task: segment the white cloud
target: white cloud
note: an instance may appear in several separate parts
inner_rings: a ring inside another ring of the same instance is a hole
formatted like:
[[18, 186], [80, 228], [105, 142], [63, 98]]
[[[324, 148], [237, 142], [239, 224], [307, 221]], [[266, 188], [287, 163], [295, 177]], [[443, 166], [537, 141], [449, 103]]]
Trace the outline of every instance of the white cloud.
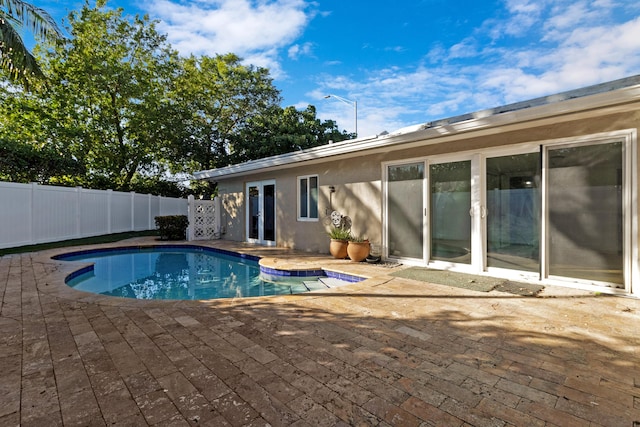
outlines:
[[313, 43], [308, 42], [301, 44], [296, 44], [292, 46], [288, 49], [288, 57], [295, 60], [303, 56], [311, 56], [313, 48]]
[[219, 0], [207, 1], [203, 0], [184, 3], [173, 0], [153, 0], [140, 5], [161, 21], [158, 26], [159, 31], [168, 34], [168, 39], [174, 48], [183, 54], [208, 55], [223, 54], [231, 52], [245, 58], [246, 62], [279, 70], [279, 51], [297, 39], [302, 33], [314, 13], [310, 8], [311, 4], [303, 0], [276, 0], [267, 2], [259, 0]]
[[[424, 64], [401, 68], [390, 67], [367, 71], [366, 78], [357, 81], [345, 76], [324, 76], [320, 82], [318, 93], [334, 92], [359, 102], [359, 125], [361, 135], [376, 133], [381, 129], [392, 130], [394, 125], [400, 127], [476, 111], [578, 88], [640, 73], [640, 6], [613, 0], [582, 0], [577, 3], [573, 0], [507, 0], [503, 11], [495, 14], [508, 13], [507, 19], [492, 18], [450, 46], [434, 45], [425, 53]], [[331, 106], [336, 117], [348, 117], [348, 109], [340, 106]], [[351, 127], [347, 118], [340, 126]]]

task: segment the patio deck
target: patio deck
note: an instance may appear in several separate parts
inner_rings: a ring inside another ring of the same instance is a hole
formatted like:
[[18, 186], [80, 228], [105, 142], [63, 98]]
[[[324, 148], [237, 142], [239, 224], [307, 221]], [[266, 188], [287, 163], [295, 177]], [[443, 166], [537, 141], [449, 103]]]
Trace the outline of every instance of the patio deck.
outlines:
[[[69, 248], [0, 257], [0, 425], [45, 426], [153, 425], [164, 426], [352, 425], [447, 426], [573, 426], [594, 425], [631, 427], [640, 425], [640, 300], [599, 295], [565, 288], [548, 287], [537, 297], [522, 297], [494, 291], [479, 292], [389, 276], [393, 269], [270, 248], [254, 248], [239, 244], [209, 242], [213, 246], [265, 255], [274, 266], [329, 265], [346, 273], [367, 275], [368, 280], [326, 291], [298, 295], [230, 300], [190, 301], [140, 301], [87, 294], [67, 287], [63, 278], [77, 266], [50, 259]], [[158, 244], [147, 238], [128, 242]]]

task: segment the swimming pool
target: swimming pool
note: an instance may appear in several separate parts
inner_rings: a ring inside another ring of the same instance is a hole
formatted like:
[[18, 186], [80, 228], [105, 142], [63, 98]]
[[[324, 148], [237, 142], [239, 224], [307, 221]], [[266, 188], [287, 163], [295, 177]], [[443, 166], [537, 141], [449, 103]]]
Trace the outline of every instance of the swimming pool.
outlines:
[[88, 262], [93, 264], [80, 269], [66, 277], [66, 284], [75, 289], [109, 296], [142, 299], [201, 300], [219, 298], [234, 298], [291, 294], [338, 286], [363, 279], [354, 277], [327, 277], [322, 270], [304, 271], [293, 273], [260, 268], [258, 257], [211, 248], [187, 245], [168, 245], [160, 246], [103, 249], [76, 252], [55, 256], [56, 260]]

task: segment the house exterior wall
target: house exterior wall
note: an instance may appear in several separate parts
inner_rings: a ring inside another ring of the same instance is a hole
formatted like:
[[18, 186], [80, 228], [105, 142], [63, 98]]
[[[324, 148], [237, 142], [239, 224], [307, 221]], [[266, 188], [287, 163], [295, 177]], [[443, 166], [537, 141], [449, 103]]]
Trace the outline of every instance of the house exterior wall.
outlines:
[[[371, 242], [379, 244], [381, 240], [381, 205], [381, 166], [384, 156], [379, 154], [364, 157], [355, 161], [351, 159], [336, 160], [326, 163], [287, 169], [277, 172], [254, 174], [249, 177], [222, 180], [217, 183], [223, 206], [222, 222], [224, 230], [223, 239], [238, 241], [246, 241], [246, 219], [244, 205], [246, 184], [250, 182], [276, 180], [276, 245], [286, 247], [312, 252], [328, 253], [328, 238], [327, 233], [330, 229], [329, 215], [335, 210], [352, 218], [352, 233], [369, 238]], [[297, 178], [304, 175], [318, 175], [319, 182], [318, 221], [297, 221]], [[330, 193], [331, 186], [336, 189], [334, 193]]]
[[[442, 142], [434, 145], [433, 141], [413, 142], [411, 148], [393, 147], [386, 151], [379, 150], [371, 154], [358, 153], [350, 158], [329, 158], [321, 162], [311, 162], [300, 166], [235, 178], [218, 179], [223, 208], [222, 222], [224, 230], [223, 238], [236, 241], [246, 241], [245, 191], [246, 183], [264, 180], [276, 180], [276, 242], [278, 246], [319, 253], [328, 253], [328, 238], [325, 233], [330, 229], [329, 213], [334, 210], [351, 217], [353, 234], [367, 236], [374, 245], [381, 243], [383, 230], [382, 162], [396, 161], [462, 152], [482, 152], [487, 149], [527, 143], [534, 144], [555, 139], [576, 137], [625, 129], [638, 129], [640, 125], [640, 106], [636, 105], [628, 111], [599, 114], [592, 112], [575, 116], [574, 120], [551, 118], [531, 122], [519, 123], [473, 132], [457, 134], [450, 136], [443, 132]], [[319, 221], [297, 221], [297, 176], [316, 174], [319, 179]], [[335, 193], [330, 193], [329, 186], [335, 187]]]

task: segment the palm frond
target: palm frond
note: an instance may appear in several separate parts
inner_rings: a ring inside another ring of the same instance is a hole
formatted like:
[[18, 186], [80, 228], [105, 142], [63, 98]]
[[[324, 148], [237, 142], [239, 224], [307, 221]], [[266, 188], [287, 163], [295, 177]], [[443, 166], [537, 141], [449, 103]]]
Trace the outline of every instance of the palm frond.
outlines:
[[43, 74], [34, 57], [25, 46], [23, 40], [13, 26], [8, 24], [7, 20], [0, 17], [0, 66], [8, 72], [10, 77], [14, 80], [19, 81], [27, 79], [31, 76], [36, 77], [42, 77]]
[[34, 36], [41, 39], [56, 40], [63, 38], [62, 33], [51, 16], [44, 10], [21, 0], [0, 0], [0, 67], [8, 72], [9, 76], [12, 80], [21, 82], [27, 87], [30, 79], [43, 77], [42, 71], [38, 65], [35, 58], [27, 48], [16, 28], [26, 28], [33, 32]]
[[5, 15], [13, 18], [14, 22], [19, 22], [21, 26], [26, 28], [33, 32], [35, 36], [43, 38], [62, 38], [62, 33], [52, 17], [43, 9], [21, 0], [0, 0], [0, 9], [3, 9]]

